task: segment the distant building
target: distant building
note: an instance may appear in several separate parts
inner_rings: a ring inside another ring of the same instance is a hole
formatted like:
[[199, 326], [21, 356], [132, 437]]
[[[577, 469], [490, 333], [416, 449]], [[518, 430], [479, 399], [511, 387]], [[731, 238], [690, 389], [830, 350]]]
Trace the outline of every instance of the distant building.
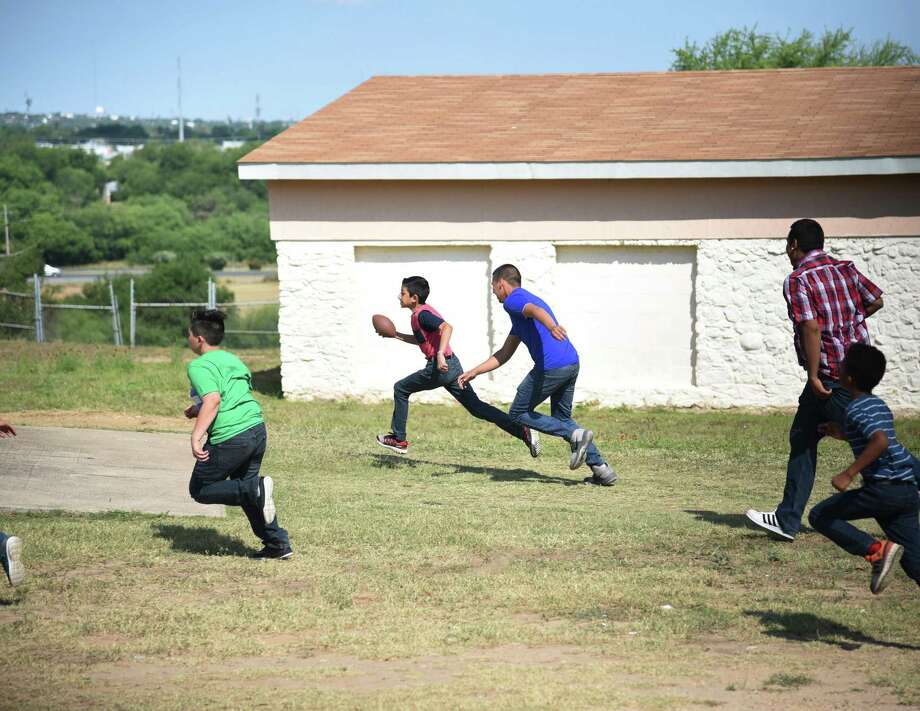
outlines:
[[[388, 398], [394, 381], [419, 366], [419, 353], [403, 344], [379, 339], [371, 330], [370, 315], [383, 312], [408, 332], [408, 315], [395, 305], [401, 277], [420, 273], [432, 283], [431, 301], [456, 328], [452, 346], [468, 368], [498, 349], [509, 332], [508, 318], [489, 292], [488, 274], [506, 261], [521, 268], [525, 284], [550, 302], [582, 357], [578, 396], [611, 405], [793, 406], [805, 381], [795, 357], [781, 286], [790, 267], [783, 250], [790, 222], [814, 216], [827, 230], [829, 251], [852, 260], [885, 291], [885, 308], [869, 321], [872, 337], [888, 356], [889, 370], [879, 392], [896, 406], [920, 408], [920, 67], [579, 75], [375, 77], [245, 156], [239, 163], [240, 178], [268, 180], [271, 236], [278, 249], [282, 378], [285, 395], [296, 398], [353, 396]], [[530, 360], [521, 352], [507, 366], [475, 382], [487, 399], [509, 401]]]

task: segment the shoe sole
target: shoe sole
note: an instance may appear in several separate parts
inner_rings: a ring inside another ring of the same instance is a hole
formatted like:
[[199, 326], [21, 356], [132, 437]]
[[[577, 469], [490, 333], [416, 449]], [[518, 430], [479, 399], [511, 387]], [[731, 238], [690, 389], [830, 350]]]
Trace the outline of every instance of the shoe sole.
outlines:
[[264, 492], [263, 517], [266, 525], [269, 525], [276, 518], [276, 508], [273, 499], [273, 481], [271, 477], [263, 477], [263, 484]]
[[884, 560], [882, 570], [874, 586], [870, 585], [870, 591], [874, 594], [880, 594], [888, 585], [889, 581], [889, 574], [900, 559], [904, 549], [898, 544], [894, 544], [890, 553]]
[[542, 443], [538, 434], [534, 430], [530, 430], [530, 442], [525, 442], [529, 449], [532, 458], [538, 458], [542, 450]]
[[589, 445], [593, 442], [594, 432], [590, 430], [584, 430], [584, 433], [576, 449], [572, 454], [569, 465], [571, 470], [578, 469], [584, 462]]
[[407, 454], [408, 449], [400, 449], [395, 447], [391, 445], [388, 445], [378, 440], [375, 440], [379, 446], [385, 448], [398, 454], [403, 455]]
[[747, 511], [745, 514], [747, 518], [756, 528], [756, 530], [765, 531], [778, 540], [785, 541], [793, 541], [794, 537], [782, 532], [777, 531], [772, 528], [765, 525], [760, 521], [750, 515]]
[[21, 539], [12, 535], [6, 540], [5, 551], [7, 563], [7, 573], [9, 581], [12, 586], [16, 586], [22, 583], [25, 578], [25, 567], [21, 560], [22, 546]]

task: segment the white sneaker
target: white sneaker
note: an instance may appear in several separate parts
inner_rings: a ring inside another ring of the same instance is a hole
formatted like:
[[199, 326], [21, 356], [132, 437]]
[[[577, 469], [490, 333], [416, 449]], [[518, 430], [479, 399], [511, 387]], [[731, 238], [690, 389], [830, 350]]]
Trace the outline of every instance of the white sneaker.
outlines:
[[530, 453], [533, 458], [537, 458], [540, 454], [542, 450], [542, 445], [538, 431], [534, 430], [527, 426], [523, 426], [523, 440], [528, 447]]
[[16, 586], [22, 583], [25, 578], [25, 567], [21, 560], [22, 546], [21, 539], [15, 536], [10, 536], [5, 540], [4, 561], [4, 568], [11, 585]]
[[572, 453], [569, 466], [571, 470], [575, 470], [583, 464], [587, 453], [587, 449], [593, 440], [594, 435], [592, 430], [580, 428], [573, 431], [570, 441]]
[[780, 526], [776, 517], [775, 512], [763, 512], [750, 509], [745, 512], [748, 519], [757, 526], [764, 529], [773, 534], [786, 540], [794, 540], [794, 536], [785, 533]]

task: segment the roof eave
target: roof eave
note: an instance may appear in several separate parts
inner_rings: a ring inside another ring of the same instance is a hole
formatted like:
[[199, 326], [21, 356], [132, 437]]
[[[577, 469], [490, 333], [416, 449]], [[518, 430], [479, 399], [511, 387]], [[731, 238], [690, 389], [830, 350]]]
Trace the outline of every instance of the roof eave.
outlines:
[[417, 180], [572, 180], [619, 179], [710, 179], [887, 175], [920, 173], [920, 156], [892, 156], [894, 157], [703, 161], [619, 161], [599, 162], [394, 163], [238, 163], [238, 175], [241, 180], [378, 180], [382, 181]]

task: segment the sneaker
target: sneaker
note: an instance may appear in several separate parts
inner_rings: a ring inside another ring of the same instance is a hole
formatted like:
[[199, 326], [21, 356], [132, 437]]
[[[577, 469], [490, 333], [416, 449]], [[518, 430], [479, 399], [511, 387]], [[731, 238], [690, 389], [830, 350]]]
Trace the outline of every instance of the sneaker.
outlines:
[[262, 505], [262, 511], [265, 524], [270, 525], [275, 520], [276, 514], [276, 509], [273, 497], [273, 479], [270, 477], [263, 477], [260, 482]]
[[523, 430], [523, 440], [528, 447], [531, 455], [533, 458], [537, 458], [540, 454], [542, 450], [542, 446], [538, 432], [524, 425]]
[[587, 453], [587, 449], [593, 440], [594, 435], [592, 431], [580, 428], [572, 433], [570, 441], [572, 453], [569, 466], [571, 470], [575, 470], [583, 464]]
[[255, 559], [270, 560], [268, 559], [283, 560], [293, 556], [293, 549], [288, 545], [279, 547], [271, 546], [266, 546], [261, 550], [251, 555], [251, 557]]
[[409, 445], [408, 441], [400, 440], [395, 437], [392, 433], [385, 435], [377, 435], [376, 440], [379, 445], [399, 454], [406, 454], [408, 450]]
[[16, 586], [22, 583], [25, 578], [25, 569], [21, 559], [22, 545], [21, 539], [15, 536], [11, 536], [6, 539], [3, 563], [4, 570], [9, 580], [10, 585]]
[[618, 477], [615, 471], [606, 462], [600, 465], [590, 465], [593, 475], [584, 479], [584, 483], [602, 486], [613, 486], [616, 482]]
[[889, 574], [901, 557], [903, 550], [901, 545], [883, 540], [882, 545], [875, 554], [865, 556], [866, 560], [872, 564], [872, 573], [870, 585], [870, 591], [874, 594], [879, 594], [887, 587], [889, 580]]
[[755, 525], [785, 540], [794, 540], [794, 536], [790, 535], [783, 531], [779, 524], [775, 512], [762, 512], [750, 509], [746, 511], [747, 518]]

